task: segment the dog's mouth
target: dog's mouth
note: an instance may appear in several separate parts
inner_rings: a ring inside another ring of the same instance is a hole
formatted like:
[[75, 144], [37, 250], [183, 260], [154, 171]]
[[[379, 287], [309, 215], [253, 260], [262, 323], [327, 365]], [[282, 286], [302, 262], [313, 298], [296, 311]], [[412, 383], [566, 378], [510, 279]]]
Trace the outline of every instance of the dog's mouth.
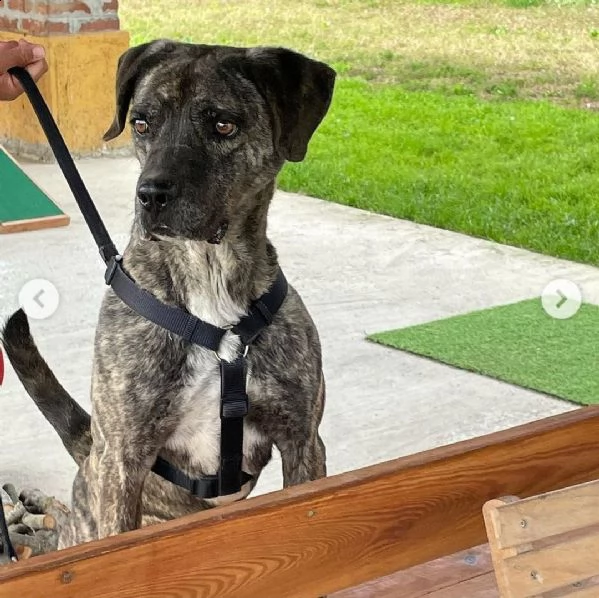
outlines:
[[171, 228], [163, 224], [161, 224], [156, 226], [149, 230], [145, 229], [142, 234], [142, 239], [148, 241], [159, 241], [167, 239], [171, 239], [179, 236]]
[[[146, 241], [160, 241], [184, 238], [190, 238], [187, 234], [178, 233], [166, 224], [159, 224], [149, 229], [145, 229], [142, 234], [142, 239]], [[228, 221], [224, 219], [217, 227], [213, 228], [208, 237], [204, 239], [209, 243], [216, 245], [220, 244], [226, 235], [229, 225]]]

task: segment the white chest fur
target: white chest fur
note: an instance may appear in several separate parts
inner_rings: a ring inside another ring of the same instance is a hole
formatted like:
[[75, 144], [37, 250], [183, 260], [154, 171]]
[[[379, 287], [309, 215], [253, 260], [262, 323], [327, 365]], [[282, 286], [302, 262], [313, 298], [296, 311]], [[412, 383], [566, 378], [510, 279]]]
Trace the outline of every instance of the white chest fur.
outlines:
[[[181, 417], [176, 429], [167, 442], [168, 448], [188, 455], [192, 464], [199, 467], [207, 474], [214, 474], [218, 472], [220, 457], [220, 370], [217, 356], [206, 349], [195, 347], [190, 351], [187, 361], [188, 376], [184, 383], [184, 388], [178, 400]], [[244, 313], [244, 309], [233, 302], [218, 278], [214, 278], [210, 289], [200, 295], [192, 295], [189, 300], [188, 309], [195, 315], [205, 321], [218, 326], [227, 326], [237, 322]], [[244, 427], [243, 450], [243, 469], [249, 473], [257, 473], [248, 470], [247, 459], [256, 445], [265, 440], [258, 430], [246, 423]], [[235, 356], [240, 344], [238, 337], [228, 333], [223, 339], [219, 353], [222, 359], [230, 360]], [[250, 489], [248, 483], [238, 494], [215, 500], [213, 504], [223, 504], [246, 496]]]
[[[167, 442], [168, 448], [188, 455], [192, 464], [201, 468], [205, 474], [216, 474], [219, 468], [220, 458], [220, 373], [216, 357], [197, 348], [190, 357], [195, 367], [179, 399], [182, 416], [176, 429]], [[252, 453], [255, 446], [265, 441], [264, 437], [255, 427], [245, 423], [243, 439], [243, 470], [251, 474], [257, 473], [249, 469], [248, 458]], [[215, 505], [222, 505], [247, 496], [250, 490], [249, 482], [239, 493], [210, 501]]]

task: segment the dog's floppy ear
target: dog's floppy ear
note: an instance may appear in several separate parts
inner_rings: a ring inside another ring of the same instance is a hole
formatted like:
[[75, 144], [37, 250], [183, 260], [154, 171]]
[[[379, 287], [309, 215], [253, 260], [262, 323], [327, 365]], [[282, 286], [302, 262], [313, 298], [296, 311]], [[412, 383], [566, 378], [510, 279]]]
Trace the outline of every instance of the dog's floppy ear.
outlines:
[[116, 82], [116, 110], [113, 122], [103, 137], [104, 141], [108, 141], [117, 137], [123, 130], [125, 126], [129, 105], [140, 77], [151, 68], [156, 65], [169, 53], [174, 49], [175, 44], [168, 40], [157, 40], [128, 49], [122, 54], [118, 62]]
[[336, 72], [327, 65], [285, 48], [252, 48], [247, 50], [246, 57], [242, 65], [243, 74], [252, 81], [268, 103], [271, 110], [276, 138], [285, 158], [290, 161], [298, 162], [304, 159], [310, 139], [327, 112], [332, 98]]

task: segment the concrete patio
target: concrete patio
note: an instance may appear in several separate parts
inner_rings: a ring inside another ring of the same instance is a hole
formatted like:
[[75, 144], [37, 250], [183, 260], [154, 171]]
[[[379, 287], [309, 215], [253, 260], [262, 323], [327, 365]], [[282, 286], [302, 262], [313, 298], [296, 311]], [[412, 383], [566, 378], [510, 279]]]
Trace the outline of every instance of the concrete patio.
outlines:
[[[366, 342], [366, 333], [409, 325], [537, 296], [552, 279], [566, 278], [581, 286], [584, 300], [599, 304], [599, 270], [425, 226], [380, 216], [297, 195], [278, 193], [271, 210], [270, 233], [287, 276], [302, 295], [319, 328], [323, 345], [329, 399], [321, 431], [327, 447], [330, 475], [509, 427], [575, 408], [571, 404], [421, 358]], [[62, 384], [87, 408], [94, 331], [100, 301], [104, 290], [102, 261], [57, 165], [27, 164], [25, 169], [73, 219], [67, 228], [0, 236], [0, 317], [4, 318], [18, 307], [18, 293], [24, 283], [33, 278], [49, 279], [60, 291], [60, 307], [50, 319], [31, 322], [35, 339]], [[37, 410], [9, 367], [0, 394], [0, 481], [13, 481], [17, 486], [34, 485], [67, 501], [75, 468], [53, 430]], [[125, 246], [132, 214], [137, 165], [131, 158], [105, 158], [79, 161], [80, 170], [119, 249]], [[271, 491], [281, 487], [279, 460], [275, 458], [261, 479], [257, 492]]]

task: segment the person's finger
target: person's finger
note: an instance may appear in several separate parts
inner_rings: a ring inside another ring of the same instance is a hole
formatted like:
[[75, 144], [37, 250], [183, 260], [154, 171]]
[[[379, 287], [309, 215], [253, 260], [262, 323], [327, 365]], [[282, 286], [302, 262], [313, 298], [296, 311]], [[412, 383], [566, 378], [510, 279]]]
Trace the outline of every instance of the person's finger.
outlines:
[[0, 55], [2, 54], [4, 50], [14, 49], [15, 48], [19, 45], [17, 41], [13, 40], [9, 41], [0, 41]]
[[9, 74], [5, 73], [0, 75], [0, 101], [8, 101], [13, 100], [19, 96], [23, 91], [21, 86], [16, 79]]
[[10, 44], [9, 46], [5, 45], [0, 49], [0, 73], [6, 73], [10, 68], [18, 66], [24, 67], [41, 60], [45, 59], [45, 49], [41, 46], [31, 44], [24, 41], [24, 43]]
[[8, 74], [6, 71], [15, 66], [25, 67], [36, 82], [48, 70], [48, 66], [45, 58], [45, 49], [41, 46], [37, 46], [23, 40], [17, 42], [0, 42], [0, 100], [6, 101], [16, 99], [23, 91], [22, 87], [17, 79]]
[[42, 75], [46, 73], [48, 69], [48, 65], [45, 59], [42, 59], [38, 61], [30, 64], [26, 68], [26, 69], [34, 80], [34, 81], [38, 81]]
[[12, 40], [10, 41], [0, 41], [0, 54], [1, 54], [3, 50], [7, 50], [10, 49], [15, 48], [18, 46], [18, 42], [16, 40]]

